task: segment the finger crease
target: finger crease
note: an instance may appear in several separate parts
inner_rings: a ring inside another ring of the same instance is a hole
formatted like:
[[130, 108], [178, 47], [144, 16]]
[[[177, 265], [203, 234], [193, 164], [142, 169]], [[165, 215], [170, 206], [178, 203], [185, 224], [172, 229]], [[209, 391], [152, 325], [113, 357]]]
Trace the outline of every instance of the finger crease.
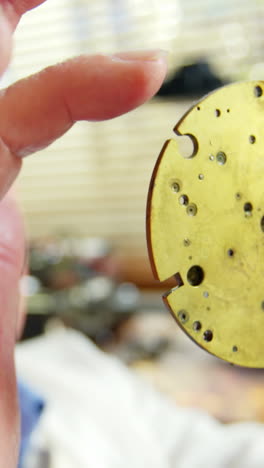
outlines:
[[73, 118], [72, 112], [68, 102], [66, 98], [63, 95], [62, 101], [64, 105], [64, 106], [67, 116], [69, 124], [72, 125], [76, 122]]

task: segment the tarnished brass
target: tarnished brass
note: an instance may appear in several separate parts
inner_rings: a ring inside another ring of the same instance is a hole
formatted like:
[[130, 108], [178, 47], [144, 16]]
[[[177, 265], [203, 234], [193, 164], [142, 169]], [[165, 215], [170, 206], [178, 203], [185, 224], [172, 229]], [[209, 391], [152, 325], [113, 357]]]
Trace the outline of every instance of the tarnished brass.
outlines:
[[175, 131], [178, 135], [189, 135], [194, 145], [193, 155], [189, 158], [182, 158], [175, 140], [170, 140], [165, 143], [155, 167], [150, 185], [147, 209], [147, 236], [149, 253], [154, 275], [161, 281], [175, 276], [177, 286], [163, 296], [180, 327], [201, 347], [222, 359], [242, 366], [264, 368], [264, 94], [264, 82], [243, 82], [222, 88], [207, 96], [189, 110], [176, 126]]

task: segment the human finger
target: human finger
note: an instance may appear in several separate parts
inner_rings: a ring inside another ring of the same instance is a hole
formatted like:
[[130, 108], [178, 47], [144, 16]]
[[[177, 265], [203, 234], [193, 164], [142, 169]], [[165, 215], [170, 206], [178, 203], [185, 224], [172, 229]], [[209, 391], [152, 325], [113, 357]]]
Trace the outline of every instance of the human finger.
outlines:
[[[114, 56], [82, 56], [48, 68], [38, 74], [18, 82], [2, 92], [0, 99], [0, 134], [4, 143], [11, 153], [20, 156], [26, 156], [46, 146], [62, 135], [78, 120], [85, 120], [96, 121], [109, 119], [125, 113], [133, 109], [152, 97], [158, 90], [161, 85], [166, 73], [166, 60], [163, 53], [159, 51], [150, 52], [121, 54]], [[0, 173], [0, 187], [2, 181]]]

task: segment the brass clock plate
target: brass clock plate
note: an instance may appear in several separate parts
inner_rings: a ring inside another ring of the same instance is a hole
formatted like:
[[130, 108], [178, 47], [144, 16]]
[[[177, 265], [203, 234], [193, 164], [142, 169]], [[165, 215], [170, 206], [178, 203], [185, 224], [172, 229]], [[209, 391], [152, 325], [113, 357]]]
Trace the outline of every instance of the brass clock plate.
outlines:
[[147, 237], [149, 254], [154, 274], [161, 281], [175, 276], [177, 286], [164, 295], [164, 299], [180, 327], [201, 347], [222, 359], [241, 366], [264, 368], [264, 81], [236, 83], [222, 88], [207, 96], [189, 110], [176, 126], [175, 131], [178, 135], [189, 135], [195, 145], [192, 157], [183, 158], [179, 152], [177, 143], [174, 139], [166, 142], [155, 166], [150, 185], [147, 208]]

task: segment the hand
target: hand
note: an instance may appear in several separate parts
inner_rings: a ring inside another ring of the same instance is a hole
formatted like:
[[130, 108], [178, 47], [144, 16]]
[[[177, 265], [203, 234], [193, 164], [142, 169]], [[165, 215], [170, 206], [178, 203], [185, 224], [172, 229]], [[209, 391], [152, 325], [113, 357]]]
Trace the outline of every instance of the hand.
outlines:
[[[63, 134], [78, 120], [98, 121], [115, 117], [131, 110], [150, 98], [160, 87], [166, 72], [166, 63], [163, 54], [158, 52], [146, 52], [142, 53], [124, 53], [109, 57], [100, 55], [79, 57], [49, 68], [34, 76], [20, 81], [0, 93], [0, 198], [2, 199], [18, 174], [22, 164], [22, 158], [48, 145]], [[16, 468], [19, 443], [19, 422], [16, 398], [16, 383], [13, 354], [19, 317], [19, 282], [23, 269], [24, 261], [24, 246], [23, 225], [14, 201], [7, 197], [0, 205], [0, 343], [0, 467]], [[6, 67], [10, 57], [12, 34], [22, 14], [41, 3], [45, 0], [0, 0], [0, 74]]]

